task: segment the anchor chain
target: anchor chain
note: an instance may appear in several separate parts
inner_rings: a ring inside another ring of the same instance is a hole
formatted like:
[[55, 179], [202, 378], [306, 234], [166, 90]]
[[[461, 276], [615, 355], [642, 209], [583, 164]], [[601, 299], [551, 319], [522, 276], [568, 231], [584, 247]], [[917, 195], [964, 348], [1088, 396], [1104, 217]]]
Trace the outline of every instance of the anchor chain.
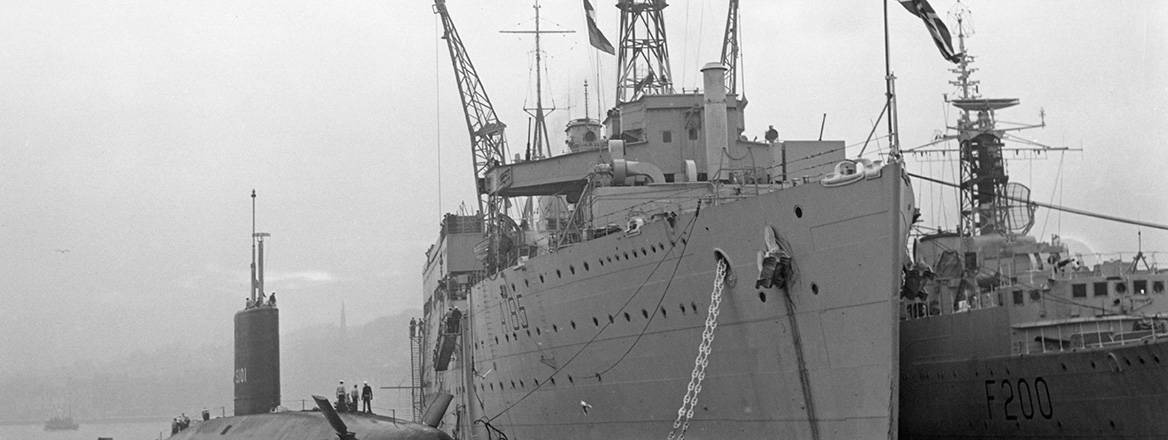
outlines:
[[701, 391], [712, 343], [715, 336], [714, 332], [718, 325], [718, 317], [728, 269], [726, 260], [719, 259], [717, 263], [716, 275], [709, 305], [701, 342], [698, 348], [698, 352], [685, 395], [672, 429], [668, 435], [667, 440], [683, 440], [691, 419]]

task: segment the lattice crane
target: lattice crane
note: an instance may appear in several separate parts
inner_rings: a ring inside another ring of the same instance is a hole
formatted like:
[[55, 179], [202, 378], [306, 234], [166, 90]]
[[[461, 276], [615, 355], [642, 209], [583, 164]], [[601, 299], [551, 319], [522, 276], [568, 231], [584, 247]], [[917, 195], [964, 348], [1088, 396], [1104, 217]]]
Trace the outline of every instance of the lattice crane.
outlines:
[[729, 0], [729, 5], [721, 55], [721, 63], [727, 66], [728, 69], [725, 76], [726, 82], [727, 92], [731, 94], [738, 94], [738, 87], [737, 83], [738, 71], [737, 66], [740, 55], [739, 50], [739, 30], [738, 26], [739, 16], [739, 0]]
[[474, 66], [450, 17], [445, 4], [445, 0], [434, 0], [434, 12], [440, 16], [444, 31], [443, 38], [447, 44], [471, 142], [479, 213], [485, 215], [488, 233], [503, 208], [501, 198], [489, 194], [486, 190], [485, 179], [486, 171], [494, 166], [505, 163], [508, 152], [504, 130], [506, 125], [499, 120]]

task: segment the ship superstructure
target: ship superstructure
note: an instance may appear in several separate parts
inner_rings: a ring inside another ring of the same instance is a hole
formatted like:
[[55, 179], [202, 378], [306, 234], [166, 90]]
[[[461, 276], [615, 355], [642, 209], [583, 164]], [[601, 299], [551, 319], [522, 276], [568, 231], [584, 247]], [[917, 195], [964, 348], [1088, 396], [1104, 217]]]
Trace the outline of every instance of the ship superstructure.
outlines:
[[[906, 268], [906, 282], [902, 295], [900, 357], [900, 437], [906, 439], [996, 438], [1162, 438], [1168, 435], [1168, 424], [1161, 416], [1168, 407], [1168, 298], [1165, 291], [1168, 275], [1140, 252], [1127, 260], [1074, 253], [1056, 236], [1047, 242], [1028, 235], [1037, 203], [1029, 200], [1029, 189], [1008, 179], [1002, 151], [1050, 148], [1034, 144], [1007, 148], [1003, 141], [1009, 130], [998, 126], [996, 112], [1017, 104], [1018, 99], [988, 99], [978, 96], [977, 82], [970, 79], [972, 57], [966, 54], [955, 71], [960, 98], [951, 103], [961, 111], [952, 133], [943, 139], [957, 141], [961, 163], [960, 202], [961, 223], [955, 232], [936, 232], [919, 237], [915, 245], [915, 266]], [[966, 35], [958, 13], [959, 41], [963, 53]]]
[[[438, 241], [428, 250], [424, 274], [423, 358], [430, 363], [417, 377], [434, 409], [453, 397], [440, 426], [457, 438], [533, 438], [586, 439], [772, 437], [822, 439], [894, 438], [896, 433], [898, 293], [908, 230], [915, 213], [913, 196], [900, 164], [845, 159], [843, 141], [750, 141], [743, 136], [746, 101], [728, 90], [727, 66], [714, 62], [704, 66], [702, 92], [675, 93], [671, 86], [660, 0], [623, 0], [617, 106], [600, 123], [585, 116], [567, 127], [569, 153], [508, 163], [503, 153], [476, 174], [485, 212], [444, 217]], [[436, 1], [463, 100], [473, 152], [479, 157], [485, 127], [501, 127], [442, 0]], [[537, 215], [515, 214], [505, 208], [529, 201]]]

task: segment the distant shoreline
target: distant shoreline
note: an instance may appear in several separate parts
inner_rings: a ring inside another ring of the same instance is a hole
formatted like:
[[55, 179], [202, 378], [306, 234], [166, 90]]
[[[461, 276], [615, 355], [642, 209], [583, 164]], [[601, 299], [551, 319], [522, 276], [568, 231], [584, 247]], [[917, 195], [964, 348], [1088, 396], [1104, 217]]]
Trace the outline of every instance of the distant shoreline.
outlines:
[[[119, 417], [92, 419], [74, 419], [78, 424], [103, 424], [126, 423], [148, 423], [152, 422], [165, 423], [169, 422], [172, 417], [162, 416], [134, 416], [130, 417]], [[43, 425], [45, 420], [0, 420], [0, 426], [29, 425]]]

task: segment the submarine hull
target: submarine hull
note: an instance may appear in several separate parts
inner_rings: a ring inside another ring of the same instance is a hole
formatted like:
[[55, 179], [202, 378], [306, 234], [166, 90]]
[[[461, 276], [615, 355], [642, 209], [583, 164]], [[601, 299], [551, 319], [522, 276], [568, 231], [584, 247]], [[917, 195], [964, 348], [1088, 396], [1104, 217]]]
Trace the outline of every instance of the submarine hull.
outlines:
[[234, 415], [265, 414], [280, 405], [279, 317], [277, 308], [273, 306], [260, 306], [239, 311], [235, 314], [234, 397]]
[[[276, 439], [283, 440], [310, 440], [333, 439], [338, 436], [321, 412], [314, 411], [257, 414], [220, 418], [194, 424], [189, 428], [171, 436], [169, 440], [201, 440], [205, 439], [228, 440]], [[450, 436], [436, 428], [377, 415], [341, 413], [341, 419], [356, 438], [363, 440], [451, 440]]]

